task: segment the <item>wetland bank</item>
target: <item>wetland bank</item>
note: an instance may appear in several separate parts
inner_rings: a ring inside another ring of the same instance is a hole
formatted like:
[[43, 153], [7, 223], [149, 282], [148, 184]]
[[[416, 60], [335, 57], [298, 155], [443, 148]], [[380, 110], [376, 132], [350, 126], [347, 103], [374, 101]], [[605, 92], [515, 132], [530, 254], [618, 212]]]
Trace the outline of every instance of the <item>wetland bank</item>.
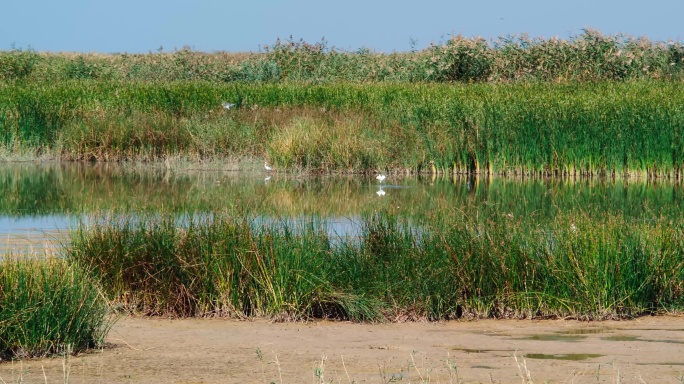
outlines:
[[[282, 43], [254, 56], [184, 52], [142, 55], [56, 55], [17, 50], [0, 53], [0, 134], [2, 141], [0, 177], [4, 194], [0, 207], [6, 220], [35, 220], [53, 215], [70, 224], [68, 238], [55, 254], [57, 266], [80, 274], [84, 287], [38, 301], [56, 304], [68, 296], [81, 309], [97, 289], [101, 300], [88, 305], [99, 320], [85, 327], [88, 336], [77, 342], [63, 340], [61, 330], [32, 340], [2, 337], [5, 358], [60, 353], [67, 344], [79, 350], [101, 344], [109, 325], [104, 309], [108, 304], [120, 312], [151, 316], [259, 318], [282, 320], [338, 319], [366, 322], [492, 318], [538, 319], [543, 318], [612, 319], [678, 312], [682, 309], [684, 228], [681, 211], [684, 152], [684, 108], [682, 46], [586, 32], [567, 41], [513, 39], [490, 45], [476, 39], [455, 38], [434, 49], [404, 54], [347, 53], [301, 42]], [[5, 291], [30, 293], [46, 281], [29, 279], [5, 256]], [[59, 309], [64, 321], [49, 320], [45, 312], [15, 309], [81, 332], [68, 309]], [[25, 318], [11, 326], [3, 322], [2, 335], [28, 334], [20, 324], [34, 324]], [[564, 52], [565, 61], [538, 61], [551, 52]], [[7, 317], [18, 319], [6, 304], [2, 307]], [[367, 68], [386, 75], [373, 78]], [[276, 170], [262, 169], [264, 159]], [[389, 175], [381, 184], [374, 175]]]
[[[682, 356], [681, 317], [637, 316], [644, 312], [678, 311], [677, 303], [659, 309], [642, 300], [653, 292], [654, 281], [667, 277], [667, 268], [649, 269], [657, 278], [633, 279], [642, 286], [631, 286], [627, 272], [637, 270], [635, 253], [665, 247], [648, 243], [663, 240], [657, 232], [628, 233], [634, 228], [657, 228], [663, 218], [677, 223], [681, 216], [682, 192], [679, 184], [625, 181], [544, 179], [523, 181], [508, 178], [388, 178], [388, 194], [377, 196], [378, 181], [371, 177], [302, 177], [286, 174], [244, 173], [122, 166], [109, 164], [16, 164], [0, 167], [4, 187], [3, 220], [40, 222], [66, 212], [79, 217], [102, 217], [100, 209], [120, 232], [100, 228], [85, 238], [83, 253], [95, 256], [87, 260], [105, 274], [101, 286], [121, 311], [165, 315], [121, 318], [103, 340], [107, 347], [71, 357], [68, 364], [72, 381], [172, 381], [180, 378], [215, 382], [303, 382], [322, 367], [325, 379], [347, 381], [370, 382], [393, 377], [416, 381], [429, 376], [433, 382], [455, 382], [454, 367], [463, 381], [520, 382], [515, 357], [525, 361], [533, 379], [619, 382], [631, 382], [640, 376], [659, 381], [682, 375], [676, 356]], [[447, 211], [464, 220], [465, 229], [453, 218], [444, 228], [471, 237], [470, 249], [454, 249], [459, 237], [440, 252], [470, 255], [455, 271], [447, 268], [455, 263], [425, 249], [434, 239], [403, 231], [429, 222]], [[503, 253], [523, 244], [491, 243], [527, 235], [530, 239], [553, 234], [559, 245], [574, 237], [573, 249], [553, 248], [552, 237], [543, 238], [546, 249], [538, 261], [523, 258], [528, 270], [518, 283], [508, 275], [495, 276], [516, 254], [505, 260]], [[0, 365], [2, 379], [22, 378], [25, 383], [63, 377], [63, 358]], [[540, 320], [533, 306], [547, 303], [542, 294], [559, 296], [578, 318], [626, 316], [630, 321]], [[320, 316], [352, 316], [361, 296], [381, 308], [378, 314], [390, 320], [371, 324], [316, 320]], [[618, 253], [610, 250], [613, 225], [625, 228], [617, 243], [638, 235], [644, 241], [617, 263], [611, 261]], [[459, 298], [454, 293], [460, 278], [470, 278], [472, 287], [491, 289], [491, 300]], [[260, 217], [271, 217], [271, 228], [227, 220], [238, 217], [243, 204], [259, 207]], [[386, 229], [389, 217], [368, 217], [376, 222], [375, 229], [362, 227], [365, 212], [383, 212], [395, 218], [412, 218], [408, 226]], [[369, 253], [389, 234], [396, 267]], [[185, 225], [163, 225], [165, 220], [187, 216], [189, 210], [197, 214], [197, 226], [184, 232]], [[562, 263], [564, 254], [592, 248], [606, 257], [569, 258], [567, 268]], [[474, 316], [534, 316], [524, 320], [466, 321]], [[574, 291], [564, 297], [550, 278], [578, 280], [566, 285]], [[597, 220], [606, 230], [595, 230], [592, 218], [619, 217], [624, 223]], [[458, 316], [458, 304], [462, 312], [457, 321], [413, 322], [405, 320], [424, 320]], [[148, 220], [145, 229], [126, 219], [135, 213]], [[344, 253], [340, 244], [349, 240], [363, 251]], [[29, 189], [51, 198], [36, 206]], [[509, 300], [507, 305], [519, 311], [506, 313], [495, 300]], [[338, 224], [347, 219], [356, 221], [347, 232]], [[125, 275], [139, 279], [119, 280], [117, 270], [126, 269]], [[546, 292], [534, 292], [543, 281], [551, 286]], [[550, 358], [588, 357], [584, 360], [543, 360]], [[378, 220], [384, 220], [386, 235], [380, 236]], [[279, 223], [291, 223], [290, 234], [283, 232]], [[230, 262], [253, 267], [236, 271]], [[636, 292], [626, 300], [618, 295], [629, 290]], [[520, 220], [530, 231], [515, 230]], [[220, 288], [235, 295], [221, 298]], [[423, 266], [431, 256], [436, 267]], [[516, 293], [512, 289], [526, 285], [528, 290]], [[556, 262], [540, 263], [555, 254]], [[198, 233], [213, 240], [201, 242]], [[433, 297], [436, 304], [418, 299]], [[215, 219], [198, 213], [213, 212]], [[98, 273], [83, 280], [97, 280]]]

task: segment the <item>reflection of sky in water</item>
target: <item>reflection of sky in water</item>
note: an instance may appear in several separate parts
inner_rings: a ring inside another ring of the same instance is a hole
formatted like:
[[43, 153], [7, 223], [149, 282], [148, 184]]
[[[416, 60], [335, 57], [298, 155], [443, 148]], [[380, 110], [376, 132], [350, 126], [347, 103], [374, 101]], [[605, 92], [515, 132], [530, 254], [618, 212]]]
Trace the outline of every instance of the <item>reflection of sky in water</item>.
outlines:
[[[63, 215], [42, 215], [17, 217], [13, 216], [0, 215], [0, 251], [9, 249], [19, 251], [26, 250], [32, 247], [42, 248], [45, 246], [65, 239], [68, 230], [77, 228], [82, 219], [78, 217]], [[351, 239], [359, 236], [361, 232], [360, 217], [334, 217], [315, 220], [330, 237], [334, 244], [339, 239]], [[281, 223], [293, 225], [295, 232], [306, 227], [311, 219], [309, 218], [283, 220], [265, 217], [261, 217], [254, 221], [254, 225], [276, 226]], [[86, 218], [82, 221], [87, 225], [93, 223]], [[183, 226], [183, 222], [178, 224]]]
[[66, 231], [77, 226], [78, 219], [67, 215], [58, 215], [14, 216], [0, 215], [0, 251], [23, 252], [38, 251], [54, 247], [63, 242], [66, 237]]
[[360, 232], [361, 228], [360, 223], [361, 218], [359, 217], [350, 218], [344, 217], [336, 217], [328, 220], [326, 228], [329, 235], [343, 237], [358, 236]]
[[341, 237], [358, 236], [361, 230], [361, 216], [349, 217], [333, 217], [316, 219], [312, 219], [308, 217], [289, 219], [275, 219], [271, 217], [263, 216], [256, 218], [253, 224], [257, 226], [261, 225], [276, 226], [281, 223], [285, 224], [296, 229], [303, 229], [307, 227], [309, 223], [320, 224], [325, 230], [328, 235], [332, 237]]
[[[277, 227], [281, 224], [286, 224], [295, 234], [305, 232], [312, 222], [316, 228], [319, 228], [325, 232], [329, 238], [330, 244], [335, 245], [345, 244], [360, 245], [360, 238], [363, 234], [362, 217], [358, 215], [351, 217], [342, 217], [344, 216], [320, 218], [313, 219], [309, 217], [282, 220], [262, 216], [255, 218], [251, 225], [254, 227], [264, 226], [269, 227]], [[408, 220], [406, 224], [410, 227], [415, 239], [420, 240], [423, 231]], [[399, 230], [404, 225], [399, 224]]]
[[14, 234], [18, 235], [25, 234], [33, 235], [48, 232], [53, 232], [57, 230], [67, 230], [77, 225], [79, 221], [75, 218], [64, 215], [47, 215], [25, 216], [12, 216], [0, 215], [0, 234]]
[[[348, 242], [355, 243], [358, 238], [361, 234], [361, 216], [353, 217], [332, 217], [314, 220], [315, 224], [320, 224], [325, 232], [329, 237], [332, 244], [336, 244]], [[294, 231], [306, 229], [307, 224], [311, 222], [311, 218], [303, 218], [301, 219], [287, 220], [286, 223], [294, 224]], [[266, 225], [277, 225], [280, 221], [267, 218], [261, 218]], [[259, 225], [258, 220], [255, 224]]]

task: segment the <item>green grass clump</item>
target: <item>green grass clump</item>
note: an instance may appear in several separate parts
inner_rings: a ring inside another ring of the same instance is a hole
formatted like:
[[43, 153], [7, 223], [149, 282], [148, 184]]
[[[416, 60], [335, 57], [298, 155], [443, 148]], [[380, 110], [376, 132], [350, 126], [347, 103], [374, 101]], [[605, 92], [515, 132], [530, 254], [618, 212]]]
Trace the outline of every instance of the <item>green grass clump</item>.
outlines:
[[177, 219], [166, 215], [99, 222], [74, 234], [67, 258], [85, 266], [102, 285], [110, 299], [120, 302], [132, 312], [186, 316], [218, 315], [239, 316], [265, 316], [294, 319], [324, 317], [370, 320], [411, 318], [436, 320], [464, 317], [526, 318], [547, 317], [567, 317], [590, 319], [629, 317], [662, 311], [679, 311], [684, 306], [683, 227], [662, 220], [646, 223], [610, 214], [594, 219], [582, 214], [566, 215], [536, 224], [519, 224], [508, 215], [489, 213], [465, 215], [453, 212], [412, 223], [383, 213], [363, 217], [359, 237], [339, 238], [328, 235], [321, 223], [314, 220], [306, 223], [249, 221], [244, 217], [219, 215], [201, 219]]
[[5, 359], [46, 356], [51, 354], [77, 352], [103, 345], [105, 336], [111, 325], [108, 306], [97, 285], [80, 269], [59, 259], [36, 260], [22, 260], [11, 258], [0, 261], [0, 356]]
[[[245, 219], [218, 218], [192, 219], [188, 226], [179, 226], [177, 220], [169, 216], [160, 218], [151, 216], [142, 218], [100, 222], [89, 229], [83, 228], [76, 233], [67, 252], [68, 260], [88, 267], [111, 300], [117, 301], [132, 312], [153, 315], [195, 316], [220, 315], [245, 316], [273, 316], [294, 319], [315, 315], [322, 317], [346, 317], [359, 320], [378, 320], [379, 313], [371, 300], [346, 292], [335, 290], [325, 272], [331, 249], [329, 239], [314, 226], [301, 227], [294, 225], [257, 227]], [[294, 234], [295, 227], [306, 235], [302, 236]]]

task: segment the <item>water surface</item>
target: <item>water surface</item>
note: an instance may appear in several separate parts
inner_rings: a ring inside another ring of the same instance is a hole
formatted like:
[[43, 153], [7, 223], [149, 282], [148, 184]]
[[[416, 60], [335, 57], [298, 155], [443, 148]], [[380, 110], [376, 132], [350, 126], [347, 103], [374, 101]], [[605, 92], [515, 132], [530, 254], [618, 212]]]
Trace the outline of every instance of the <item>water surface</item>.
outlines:
[[161, 211], [188, 214], [223, 212], [243, 212], [275, 220], [288, 220], [315, 217], [326, 222], [332, 233], [347, 235], [358, 230], [358, 220], [362, 215], [383, 210], [398, 216], [416, 220], [433, 215], [504, 215], [513, 220], [541, 223], [566, 212], [582, 212], [590, 216], [605, 212], [624, 215], [631, 220], [652, 221], [663, 217], [678, 221], [682, 216], [684, 201], [681, 185], [667, 182], [540, 179], [528, 180], [497, 178], [490, 179], [428, 176], [390, 177], [381, 184], [372, 175], [334, 176], [305, 176], [281, 173], [250, 173], [169, 169], [157, 166], [126, 166], [111, 164], [56, 163], [52, 164], [0, 164], [0, 236], [6, 249], [48, 242], [86, 218], [104, 212], [127, 214]]

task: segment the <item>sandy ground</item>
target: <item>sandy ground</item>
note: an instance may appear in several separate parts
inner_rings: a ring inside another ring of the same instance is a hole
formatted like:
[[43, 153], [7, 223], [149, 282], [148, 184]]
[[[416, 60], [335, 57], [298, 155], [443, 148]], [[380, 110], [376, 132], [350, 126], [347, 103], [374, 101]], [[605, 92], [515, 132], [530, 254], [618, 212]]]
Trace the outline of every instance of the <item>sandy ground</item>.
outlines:
[[530, 382], [597, 383], [680, 383], [684, 370], [684, 317], [665, 316], [618, 322], [532, 321], [493, 320], [460, 322], [384, 324], [374, 325], [337, 322], [281, 323], [211, 319], [172, 320], [167, 319], [125, 318], [118, 321], [108, 336], [110, 347], [67, 359], [57, 358], [0, 364], [0, 382], [51, 383], [67, 381], [71, 383], [347, 383], [429, 382], [456, 383], [525, 383], [529, 376]]

